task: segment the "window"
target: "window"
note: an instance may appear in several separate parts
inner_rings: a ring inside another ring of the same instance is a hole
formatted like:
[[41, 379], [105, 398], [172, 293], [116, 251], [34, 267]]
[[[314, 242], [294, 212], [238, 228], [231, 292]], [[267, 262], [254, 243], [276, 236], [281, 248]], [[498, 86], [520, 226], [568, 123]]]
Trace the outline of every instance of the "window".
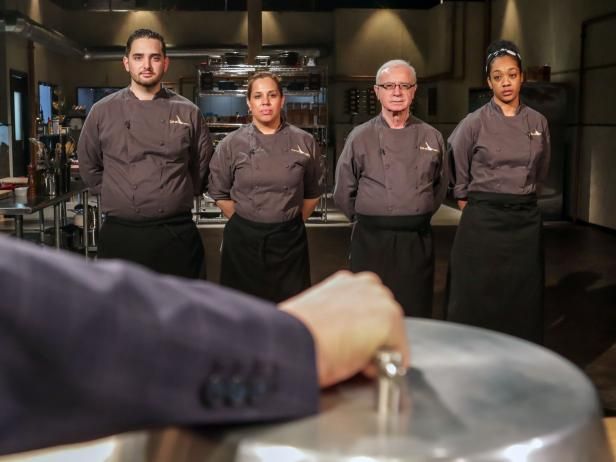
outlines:
[[42, 112], [42, 123], [44, 123], [52, 117], [52, 108], [53, 86], [50, 84], [43, 82], [39, 82], [39, 105], [40, 103], [39, 111]]
[[111, 94], [119, 90], [124, 87], [77, 87], [77, 105], [85, 107], [86, 114], [88, 113], [94, 103], [106, 96]]

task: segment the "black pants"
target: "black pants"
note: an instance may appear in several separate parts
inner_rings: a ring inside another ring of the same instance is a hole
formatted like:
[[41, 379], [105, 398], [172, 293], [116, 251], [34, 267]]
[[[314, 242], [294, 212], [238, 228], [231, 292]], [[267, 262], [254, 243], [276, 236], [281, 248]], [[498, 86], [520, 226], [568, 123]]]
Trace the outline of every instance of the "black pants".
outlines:
[[310, 271], [307, 238], [304, 224], [300, 217], [290, 221], [281, 223], [260, 223], [248, 220], [235, 213], [228, 222], [224, 231], [221, 264], [221, 284], [270, 301], [279, 302], [297, 294], [310, 286]]
[[353, 272], [370, 271], [376, 273], [393, 293], [396, 299], [403, 307], [405, 316], [431, 317], [432, 313], [434, 270], [434, 253], [432, 231], [430, 225], [430, 215], [406, 216], [373, 216], [359, 215], [353, 230], [351, 242], [351, 261], [350, 267]]
[[449, 269], [446, 312], [448, 320], [490, 329], [506, 333], [539, 343], [543, 342], [543, 322], [544, 264], [541, 215], [534, 196], [525, 196], [490, 193], [470, 193], [468, 203], [463, 212], [452, 249]]
[[98, 256], [102, 258], [117, 258], [135, 262], [160, 273], [192, 278], [197, 278], [201, 275], [204, 259], [204, 248], [197, 228], [190, 214], [183, 215], [161, 219], [136, 222], [115, 217], [107, 216], [101, 228], [100, 233]]

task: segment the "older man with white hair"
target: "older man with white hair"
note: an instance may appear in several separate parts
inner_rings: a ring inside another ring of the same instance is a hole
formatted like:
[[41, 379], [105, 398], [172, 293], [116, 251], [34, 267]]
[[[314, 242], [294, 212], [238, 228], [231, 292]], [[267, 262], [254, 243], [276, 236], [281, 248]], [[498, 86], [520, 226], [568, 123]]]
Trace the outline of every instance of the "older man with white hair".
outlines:
[[378, 116], [354, 128], [348, 137], [337, 166], [334, 199], [337, 205], [353, 223], [350, 258], [350, 267], [353, 272], [374, 271], [392, 291], [407, 316], [431, 317], [432, 310], [434, 267], [434, 249], [430, 219], [444, 199], [448, 181], [447, 164], [444, 160], [444, 141], [439, 131], [412, 115], [409, 111], [417, 89], [415, 69], [405, 60], [391, 60], [382, 65], [376, 75], [375, 93], [383, 109]]

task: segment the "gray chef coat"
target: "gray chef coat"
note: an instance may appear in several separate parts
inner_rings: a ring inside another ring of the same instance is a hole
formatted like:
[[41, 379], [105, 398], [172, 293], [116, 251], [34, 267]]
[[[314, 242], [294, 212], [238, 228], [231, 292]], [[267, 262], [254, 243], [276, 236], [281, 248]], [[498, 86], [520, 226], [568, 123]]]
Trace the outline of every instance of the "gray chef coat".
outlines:
[[521, 103], [515, 116], [506, 117], [499, 106], [492, 100], [463, 119], [448, 139], [450, 161], [452, 165], [455, 198], [465, 199], [470, 191], [502, 193], [524, 195], [536, 192], [538, 184], [544, 182], [548, 172], [550, 157], [550, 138], [547, 120], [543, 115]]
[[448, 182], [447, 163], [443, 161], [444, 141], [439, 131], [415, 117], [410, 116], [406, 126], [400, 129], [391, 129], [385, 119], [380, 115], [355, 128], [349, 135], [337, 164], [334, 198], [337, 205], [349, 219], [354, 219], [355, 214], [389, 216], [417, 215], [435, 212], [444, 199]]
[[78, 144], [78, 154], [81, 176], [95, 194], [101, 194], [102, 210], [112, 216], [138, 221], [156, 218], [164, 218], [188, 212], [193, 208], [193, 196], [200, 194], [206, 186], [209, 160], [214, 152], [209, 132], [199, 108], [185, 98], [164, 88], [151, 100], [139, 100], [128, 87], [102, 99], [93, 106], [85, 122]]
[[321, 195], [319, 154], [316, 141], [312, 135], [290, 124], [283, 123], [278, 131], [271, 135], [263, 134], [252, 124], [245, 125], [228, 135], [218, 144], [210, 165], [209, 195], [216, 200], [234, 200], [235, 210], [242, 218], [263, 223], [278, 223], [288, 221], [301, 214], [304, 199], [314, 199]]

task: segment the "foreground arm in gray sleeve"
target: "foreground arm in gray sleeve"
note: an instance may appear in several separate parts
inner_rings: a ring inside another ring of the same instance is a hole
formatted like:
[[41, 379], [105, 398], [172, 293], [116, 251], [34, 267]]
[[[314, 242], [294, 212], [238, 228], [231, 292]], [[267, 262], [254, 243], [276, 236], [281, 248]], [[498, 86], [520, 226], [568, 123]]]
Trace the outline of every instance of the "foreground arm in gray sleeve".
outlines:
[[50, 251], [6, 237], [0, 237], [0, 424], [0, 454], [89, 439], [131, 430], [158, 426], [235, 423], [289, 418], [315, 413], [318, 407], [318, 383], [313, 337], [301, 321], [270, 304], [205, 282], [161, 276], [124, 262], [89, 263], [72, 255]]
[[98, 195], [101, 189], [103, 173], [103, 155], [100, 142], [99, 133], [99, 112], [95, 104], [86, 119], [80, 134], [77, 149], [79, 164], [80, 175], [85, 183], [90, 189], [92, 193]]
[[190, 170], [193, 182], [194, 191], [194, 195], [199, 195], [207, 190], [207, 186], [209, 171], [209, 165], [214, 151], [212, 139], [204, 118], [200, 111], [198, 111], [196, 124], [195, 135], [193, 141]]
[[470, 173], [471, 162], [474, 144], [474, 136], [472, 124], [468, 115], [455, 129], [448, 139], [448, 160], [450, 164], [451, 174], [451, 180], [453, 187], [453, 194], [455, 199], [466, 199], [468, 192], [468, 187], [471, 180]]
[[357, 193], [358, 183], [358, 171], [354, 157], [353, 142], [354, 137], [352, 131], [347, 139], [337, 165], [335, 177], [335, 187], [333, 197], [336, 204], [349, 219], [353, 222], [355, 215], [355, 201]]

